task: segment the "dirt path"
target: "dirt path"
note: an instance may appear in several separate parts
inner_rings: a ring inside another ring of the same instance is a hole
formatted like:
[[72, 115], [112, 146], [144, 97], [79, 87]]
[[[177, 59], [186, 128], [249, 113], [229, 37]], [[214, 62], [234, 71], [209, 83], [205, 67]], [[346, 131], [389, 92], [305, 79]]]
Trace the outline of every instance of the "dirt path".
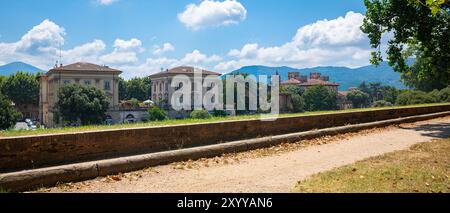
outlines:
[[[450, 115], [448, 117], [391, 127], [366, 131], [349, 135], [345, 137], [324, 138], [314, 143], [316, 145], [306, 146], [297, 144], [287, 151], [277, 152], [279, 148], [248, 152], [254, 154], [250, 155], [244, 153], [235, 155], [228, 158], [205, 159], [197, 161], [156, 167], [140, 171], [78, 183], [61, 185], [50, 189], [44, 189], [40, 191], [57, 192], [186, 192], [290, 192], [297, 182], [315, 173], [322, 172], [367, 158], [398, 150], [406, 149], [412, 145], [438, 138], [450, 138]], [[262, 155], [255, 157], [255, 152]]]

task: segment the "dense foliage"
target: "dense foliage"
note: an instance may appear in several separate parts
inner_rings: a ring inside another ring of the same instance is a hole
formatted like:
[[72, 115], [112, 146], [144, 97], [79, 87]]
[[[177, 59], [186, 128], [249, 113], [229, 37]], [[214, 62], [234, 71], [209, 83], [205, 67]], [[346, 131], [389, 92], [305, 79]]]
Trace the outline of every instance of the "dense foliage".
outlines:
[[121, 100], [125, 100], [136, 99], [140, 101], [145, 101], [150, 99], [151, 97], [151, 81], [149, 77], [140, 78], [136, 77], [127, 81], [121, 78], [120, 77], [119, 84], [119, 99]]
[[388, 107], [393, 106], [393, 104], [387, 101], [383, 100], [378, 100], [380, 101], [375, 101], [372, 105], [372, 107]]
[[1, 85], [1, 92], [10, 100], [16, 104], [29, 104], [38, 105], [39, 97], [39, 83], [36, 78], [37, 76], [32, 74], [21, 72], [9, 76], [3, 79]]
[[303, 97], [301, 95], [297, 94], [293, 94], [292, 97], [293, 111], [297, 113], [299, 112], [303, 112], [305, 109], [305, 101]]
[[347, 99], [351, 101], [354, 107], [362, 108], [367, 106], [370, 101], [370, 95], [358, 89], [352, 89], [354, 90], [350, 90], [347, 95]]
[[211, 116], [207, 110], [196, 110], [192, 111], [189, 117], [195, 119], [206, 119], [211, 118]]
[[167, 119], [167, 112], [160, 108], [156, 106], [154, 106], [148, 110], [148, 120], [153, 121], [159, 121]]
[[419, 104], [430, 103], [434, 103], [435, 101], [432, 96], [425, 92], [421, 91], [407, 91], [402, 93], [398, 96], [398, 97], [396, 101], [396, 105], [408, 105]]
[[[435, 89], [441, 89], [450, 85], [450, 32], [449, 28], [450, 24], [450, 1], [442, 0], [364, 0], [367, 9], [361, 30], [368, 35], [372, 47], [378, 50], [373, 52], [371, 62], [376, 65], [383, 60], [381, 50], [381, 42], [383, 34], [391, 34], [387, 49], [387, 60], [394, 70], [401, 73], [402, 79], [407, 85], [421, 90], [428, 91]], [[407, 62], [407, 58], [415, 57], [415, 61], [411, 66]]]
[[8, 129], [14, 126], [16, 122], [21, 116], [21, 114], [15, 110], [13, 106], [11, 106], [11, 101], [9, 100], [0, 93], [0, 130], [3, 130]]
[[60, 88], [58, 95], [58, 100], [56, 104], [56, 108], [59, 114], [64, 121], [68, 123], [76, 123], [81, 122], [82, 125], [100, 124], [104, 122], [106, 116], [106, 112], [109, 106], [109, 103], [107, 98], [103, 91], [98, 89], [94, 87], [86, 87], [76, 84], [69, 84]]
[[329, 110], [333, 110], [336, 109], [337, 103], [337, 93], [324, 86], [313, 86], [309, 88], [304, 92], [303, 97], [305, 101], [306, 110], [311, 111]]

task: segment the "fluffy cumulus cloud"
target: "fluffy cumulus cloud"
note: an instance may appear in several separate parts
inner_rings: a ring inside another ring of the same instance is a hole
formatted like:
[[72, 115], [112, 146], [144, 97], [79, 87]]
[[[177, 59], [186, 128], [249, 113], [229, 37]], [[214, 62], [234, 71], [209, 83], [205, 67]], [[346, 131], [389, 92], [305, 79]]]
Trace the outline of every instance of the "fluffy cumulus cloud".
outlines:
[[221, 62], [214, 67], [219, 70], [229, 70], [236, 69], [242, 66], [257, 64], [272, 66], [283, 66], [306, 67], [326, 65], [345, 66], [353, 67], [365, 65], [368, 63], [370, 56], [370, 49], [367, 37], [360, 29], [364, 18], [362, 14], [350, 11], [343, 17], [339, 17], [332, 20], [321, 20], [309, 25], [304, 26], [299, 28], [296, 34], [291, 41], [279, 46], [267, 47], [262, 47], [255, 43], [245, 45], [240, 49], [231, 49], [228, 54], [233, 59]]
[[138, 59], [138, 54], [146, 50], [142, 47], [142, 42], [138, 39], [134, 38], [130, 40], [128, 40], [116, 39], [113, 46], [114, 48], [113, 52], [107, 54], [100, 57], [100, 61], [101, 61], [106, 64], [118, 65], [131, 64], [138, 62], [139, 58]]
[[224, 26], [238, 23], [246, 19], [247, 12], [244, 6], [239, 2], [235, 0], [215, 1], [207, 0], [203, 0], [199, 5], [191, 4], [187, 5], [185, 11], [179, 14], [178, 15], [178, 19], [187, 27], [191, 29], [196, 30], [207, 27], [216, 26]]
[[99, 40], [95, 40], [92, 42], [88, 43], [72, 48], [74, 49], [65, 50], [61, 52], [63, 57], [64, 61], [70, 62], [87, 61], [96, 61], [98, 60], [98, 56], [105, 50], [106, 46], [106, 45], [103, 41]]
[[221, 61], [222, 59], [220, 56], [216, 55], [208, 56], [204, 54], [203, 54], [198, 50], [194, 50], [193, 52], [189, 53], [186, 54], [181, 60], [182, 63], [186, 65], [192, 65], [190, 66], [198, 65], [202, 65], [209, 64], [215, 62]]
[[136, 66], [122, 66], [121, 69], [125, 70], [124, 75], [125, 78], [129, 78], [135, 76], [146, 76], [158, 72], [162, 70], [169, 69], [178, 66], [193, 66], [206, 69], [214, 67], [217, 63], [223, 60], [220, 56], [214, 54], [210, 55], [205, 54], [198, 50], [194, 50], [194, 51], [187, 53], [181, 58], [171, 58], [159, 56], [155, 57], [150, 57], [143, 63]]
[[11, 43], [0, 43], [0, 60], [5, 61], [14, 61], [21, 60], [38, 65], [43, 65], [43, 59], [45, 59], [56, 54], [58, 51], [60, 46], [64, 44], [64, 40], [65, 30], [53, 22], [49, 20], [45, 20], [34, 27], [21, 37], [19, 41]]
[[98, 3], [102, 5], [109, 5], [119, 0], [97, 0]]
[[174, 51], [175, 49], [175, 48], [172, 44], [167, 42], [168, 43], [164, 43], [161, 48], [159, 45], [155, 45], [153, 48], [153, 54], [155, 55], [159, 55], [163, 54], [167, 52]]

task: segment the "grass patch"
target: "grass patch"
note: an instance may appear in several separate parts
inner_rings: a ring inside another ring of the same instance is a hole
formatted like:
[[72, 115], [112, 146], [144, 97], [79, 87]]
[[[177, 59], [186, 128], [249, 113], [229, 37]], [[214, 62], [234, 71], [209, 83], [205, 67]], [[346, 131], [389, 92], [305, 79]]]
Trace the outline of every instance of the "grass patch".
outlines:
[[408, 150], [399, 151], [361, 161], [354, 164], [342, 167], [326, 172], [317, 174], [304, 181], [300, 181], [294, 189], [295, 192], [336, 192], [340, 193], [379, 192], [431, 192], [435, 193], [442, 192], [450, 193], [450, 139], [442, 139], [431, 142], [423, 143], [414, 146]]
[[[39, 129], [34, 131], [22, 130], [10, 130], [0, 131], [0, 138], [4, 137], [25, 136], [34, 135], [67, 133], [90, 131], [119, 129], [136, 128], [142, 127], [163, 126], [184, 124], [205, 123], [209, 122], [230, 121], [242, 120], [251, 119], [259, 119], [261, 115], [243, 115], [241, 116], [217, 117], [212, 117], [208, 119], [192, 119], [172, 120], [172, 119], [161, 121], [156, 121], [144, 123], [128, 124], [107, 125], [93, 126], [69, 127], [62, 128], [44, 129]], [[287, 117], [300, 116], [333, 113], [357, 112], [362, 111], [367, 111], [383, 109], [393, 109], [407, 107], [416, 107], [431, 106], [446, 105], [449, 103], [441, 103], [437, 104], [425, 104], [409, 106], [397, 106], [391, 107], [371, 108], [357, 109], [339, 110], [329, 111], [307, 112], [302, 113], [280, 114], [279, 117]]]

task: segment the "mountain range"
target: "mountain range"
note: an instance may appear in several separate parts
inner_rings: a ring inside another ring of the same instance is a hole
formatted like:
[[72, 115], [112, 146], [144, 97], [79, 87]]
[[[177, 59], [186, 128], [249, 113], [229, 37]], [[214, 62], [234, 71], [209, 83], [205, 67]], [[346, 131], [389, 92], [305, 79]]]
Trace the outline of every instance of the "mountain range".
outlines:
[[29, 64], [22, 62], [14, 62], [1, 66], [0, 67], [0, 75], [5, 76], [7, 76], [15, 73], [20, 71], [29, 73], [34, 74], [41, 72], [43, 72], [43, 70]]
[[313, 72], [317, 72], [330, 77], [330, 81], [340, 83], [339, 90], [346, 90], [351, 87], [355, 87], [359, 86], [361, 82], [379, 82], [385, 85], [393, 86], [399, 88], [407, 88], [400, 80], [400, 73], [394, 71], [386, 62], [381, 62], [378, 66], [372, 65], [356, 68], [340, 67], [328, 66], [308, 68], [298, 69], [284, 66], [282, 67], [254, 66], [246, 66], [225, 75], [241, 73], [245, 73], [257, 76], [260, 75], [273, 75], [278, 72], [282, 81], [288, 80], [288, 72], [300, 72], [301, 75], [308, 75]]
[[[371, 82], [379, 82], [385, 85], [393, 86], [399, 88], [406, 88], [404, 84], [400, 80], [400, 74], [394, 71], [386, 62], [382, 62], [379, 66], [372, 65], [355, 68], [327, 66], [299, 69], [285, 66], [279, 67], [257, 66], [246, 66], [225, 75], [240, 73], [245, 73], [257, 76], [260, 75], [273, 75], [277, 73], [280, 75], [282, 81], [288, 80], [288, 72], [299, 72], [303, 75], [308, 75], [312, 72], [319, 72], [330, 77], [330, 81], [335, 82], [340, 84], [339, 90], [346, 90], [351, 87], [357, 87], [362, 81]], [[21, 71], [35, 74], [36, 73], [44, 71], [32, 65], [21, 62], [15, 62], [0, 66], [0, 75], [6, 76]]]

